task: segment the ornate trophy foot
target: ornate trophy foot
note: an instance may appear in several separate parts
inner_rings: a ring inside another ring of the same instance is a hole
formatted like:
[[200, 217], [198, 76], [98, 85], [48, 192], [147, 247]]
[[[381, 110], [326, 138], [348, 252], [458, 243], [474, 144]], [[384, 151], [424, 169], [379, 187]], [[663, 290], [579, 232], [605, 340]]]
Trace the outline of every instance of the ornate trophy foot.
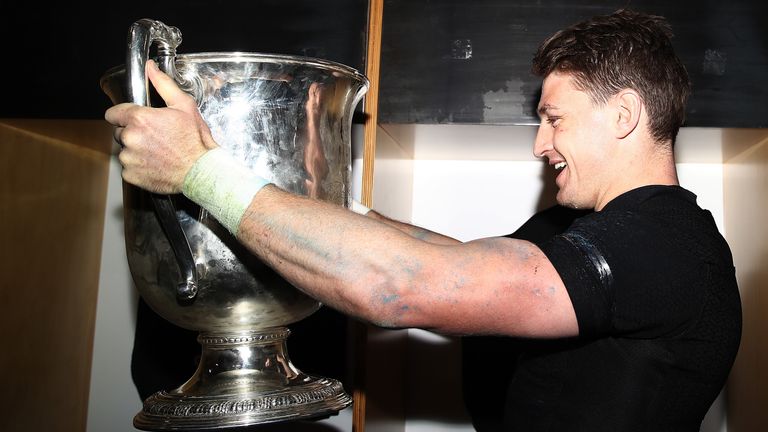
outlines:
[[143, 409], [134, 419], [134, 426], [139, 429], [152, 431], [220, 429], [283, 421], [321, 417], [336, 413], [351, 404], [351, 400], [339, 382], [332, 379], [312, 377], [302, 373], [292, 365], [287, 355], [285, 342], [290, 332], [287, 328], [280, 327], [257, 332], [223, 333], [201, 333], [198, 339], [203, 348], [200, 363], [194, 377], [175, 390], [159, 392], [149, 397], [144, 403]]

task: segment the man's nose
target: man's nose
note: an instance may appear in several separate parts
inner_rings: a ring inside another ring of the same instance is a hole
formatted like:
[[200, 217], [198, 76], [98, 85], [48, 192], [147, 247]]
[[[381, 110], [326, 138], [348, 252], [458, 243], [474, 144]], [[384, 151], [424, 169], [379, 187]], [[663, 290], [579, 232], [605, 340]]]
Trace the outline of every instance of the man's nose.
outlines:
[[546, 125], [540, 124], [537, 131], [536, 137], [534, 142], [533, 153], [535, 157], [540, 158], [544, 157], [545, 153], [552, 149], [551, 137], [551, 133], [546, 130]]

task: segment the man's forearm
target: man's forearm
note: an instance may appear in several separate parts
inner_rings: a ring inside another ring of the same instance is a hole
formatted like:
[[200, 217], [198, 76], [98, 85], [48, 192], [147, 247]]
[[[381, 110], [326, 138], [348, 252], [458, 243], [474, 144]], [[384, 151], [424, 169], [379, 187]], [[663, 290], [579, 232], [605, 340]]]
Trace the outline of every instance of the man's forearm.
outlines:
[[409, 316], [416, 310], [406, 299], [406, 291], [412, 292], [415, 286], [424, 287], [422, 279], [432, 274], [426, 271], [439, 249], [462, 244], [454, 239], [384, 217], [359, 205], [349, 210], [334, 204], [286, 192], [254, 174], [219, 147], [207, 152], [197, 160], [185, 177], [182, 190], [186, 196], [205, 208], [245, 246], [294, 285], [321, 301], [347, 313], [385, 325], [397, 326], [408, 321]]
[[293, 195], [270, 184], [259, 191], [245, 213], [237, 230], [238, 240], [291, 283], [326, 304], [347, 313], [383, 326], [399, 326], [408, 321], [408, 316], [419, 309], [408, 303], [406, 292], [415, 285], [424, 286], [416, 281], [424, 276], [423, 270], [431, 267], [430, 260], [433, 255], [428, 249], [442, 247], [415, 238], [374, 216], [361, 216], [339, 206], [314, 199]]
[[459, 243], [461, 242], [455, 239], [426, 229], [389, 218], [375, 211], [372, 210], [365, 215], [372, 218], [373, 218], [393, 227], [410, 236], [430, 243], [436, 244], [451, 245]]

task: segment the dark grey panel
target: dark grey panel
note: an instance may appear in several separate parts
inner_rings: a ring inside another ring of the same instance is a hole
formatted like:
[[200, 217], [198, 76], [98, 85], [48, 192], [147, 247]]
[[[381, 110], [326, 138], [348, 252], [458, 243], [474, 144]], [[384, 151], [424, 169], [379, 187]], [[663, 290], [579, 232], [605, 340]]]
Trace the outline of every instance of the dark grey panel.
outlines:
[[381, 122], [400, 123], [455, 123], [516, 124], [537, 123], [533, 108], [537, 102], [540, 80], [529, 73], [530, 61], [539, 43], [553, 32], [569, 24], [628, 5], [634, 9], [667, 16], [676, 35], [673, 41], [691, 76], [694, 91], [689, 104], [687, 125], [707, 127], [768, 127], [768, 27], [764, 25], [768, 4], [762, 0], [702, 1], [677, 2], [650, 0], [621, 1], [493, 0], [387, 0], [385, 4], [383, 37], [379, 118]]
[[108, 68], [124, 63], [126, 37], [131, 24], [140, 18], [151, 18], [179, 28], [184, 36], [178, 52], [239, 51], [303, 55], [337, 61], [358, 69], [364, 69], [368, 0], [262, 0], [240, 1], [191, 0], [185, 1], [133, 0], [122, 2], [102, 2], [100, 6], [71, 2], [47, 4], [36, 2], [4, 2], [0, 8], [3, 24], [0, 28], [0, 38], [3, 42], [1, 75], [4, 91], [0, 117], [67, 118], [102, 118], [109, 101], [99, 87], [99, 79]]

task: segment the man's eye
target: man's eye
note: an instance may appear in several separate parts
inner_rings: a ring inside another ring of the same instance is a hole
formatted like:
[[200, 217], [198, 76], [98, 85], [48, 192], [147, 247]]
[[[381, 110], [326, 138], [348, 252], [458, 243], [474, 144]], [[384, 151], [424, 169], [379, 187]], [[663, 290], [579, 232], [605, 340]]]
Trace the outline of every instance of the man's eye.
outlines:
[[553, 127], [557, 127], [557, 126], [559, 123], [560, 118], [558, 117], [548, 117], [547, 119], [547, 123], [548, 123]]

